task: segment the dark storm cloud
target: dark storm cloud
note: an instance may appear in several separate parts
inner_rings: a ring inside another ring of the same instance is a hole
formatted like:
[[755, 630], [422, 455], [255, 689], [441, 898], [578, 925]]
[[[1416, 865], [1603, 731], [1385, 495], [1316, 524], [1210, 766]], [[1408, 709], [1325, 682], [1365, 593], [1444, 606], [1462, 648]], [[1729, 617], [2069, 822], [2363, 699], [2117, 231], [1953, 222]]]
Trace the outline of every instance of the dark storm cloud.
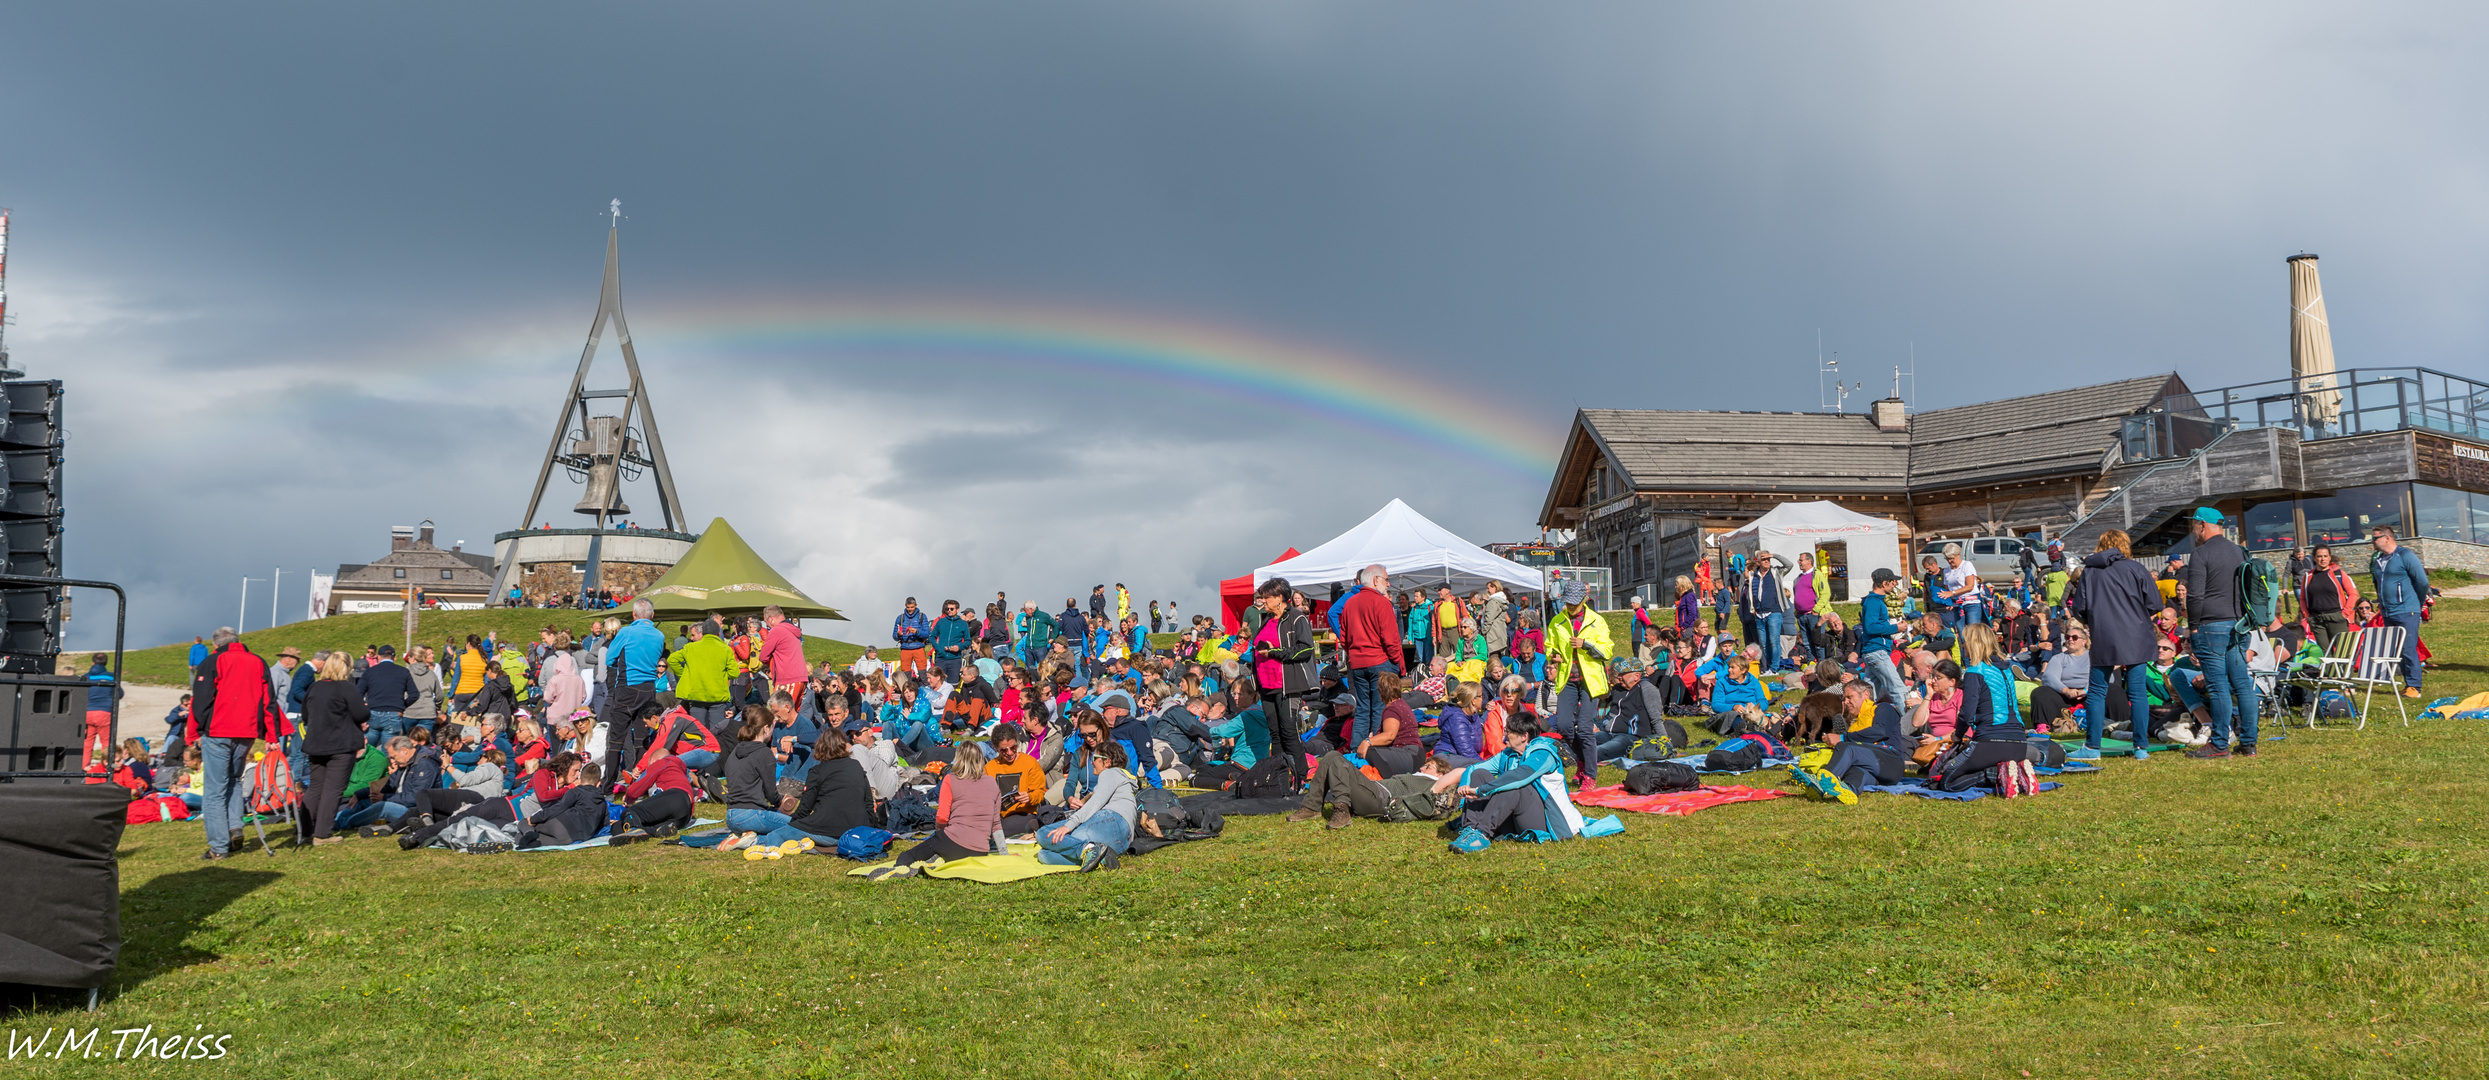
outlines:
[[[0, 37], [0, 205], [14, 206], [11, 350], [34, 374], [72, 379], [71, 571], [141, 584], [133, 632], [156, 641], [228, 619], [239, 577], [371, 558], [387, 527], [427, 516], [476, 545], [515, 523], [594, 299], [607, 198], [625, 198], [626, 295], [643, 339], [755, 297], [799, 305], [880, 297], [980, 298], [1210, 321], [1373, 355], [1416, 385], [1461, 387], [1550, 438], [1579, 405], [1812, 409], [1816, 332], [1873, 394], [1916, 349], [1918, 404], [1934, 406], [2170, 368], [2202, 387], [2274, 376], [2285, 358], [2283, 254], [2320, 251], [2343, 363], [2477, 369], [2484, 287], [2483, 16], [2476, 7], [2138, 6], [1254, 3], [1217, 4], [18, 6]], [[1111, 380], [1008, 384], [833, 357], [739, 353], [692, 344], [643, 354], [694, 515], [729, 514], [766, 554], [875, 611], [903, 592], [1141, 577], [1205, 610], [1209, 582], [1347, 527], [1395, 494], [1475, 540], [1525, 538], [1543, 490], [1450, 451], [1299, 413]], [[921, 516], [967, 502], [992, 515], [985, 530], [945, 530]], [[1032, 544], [1014, 523], [1069, 521]]]

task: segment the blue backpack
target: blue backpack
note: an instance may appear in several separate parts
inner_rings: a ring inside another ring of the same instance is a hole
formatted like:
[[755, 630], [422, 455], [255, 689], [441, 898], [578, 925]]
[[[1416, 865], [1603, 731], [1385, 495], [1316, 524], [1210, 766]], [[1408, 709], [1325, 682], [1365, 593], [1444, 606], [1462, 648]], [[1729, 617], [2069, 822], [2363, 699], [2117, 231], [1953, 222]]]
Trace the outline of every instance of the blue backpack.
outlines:
[[849, 860], [863, 862], [875, 861], [883, 857], [894, 838], [893, 833], [866, 825], [847, 830], [837, 840], [835, 850], [838, 856]]

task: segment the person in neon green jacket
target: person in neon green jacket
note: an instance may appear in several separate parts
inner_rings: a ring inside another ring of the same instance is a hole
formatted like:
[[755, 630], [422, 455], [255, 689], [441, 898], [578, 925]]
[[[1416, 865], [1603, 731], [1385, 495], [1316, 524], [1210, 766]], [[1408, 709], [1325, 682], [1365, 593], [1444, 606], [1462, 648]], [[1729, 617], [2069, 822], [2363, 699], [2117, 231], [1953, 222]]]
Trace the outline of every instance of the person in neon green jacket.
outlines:
[[711, 634], [707, 623], [694, 623], [687, 630], [688, 641], [667, 661], [676, 676], [675, 694], [682, 706], [712, 732], [719, 731], [733, 711], [732, 682], [742, 667], [733, 648], [723, 636]]
[[1586, 588], [1580, 580], [1568, 580], [1561, 585], [1563, 609], [1550, 619], [1547, 629], [1548, 680], [1556, 701], [1546, 724], [1549, 732], [1572, 746], [1581, 770], [1580, 780], [1583, 790], [1596, 786], [1597, 759], [1596, 702], [1607, 692], [1607, 666], [1614, 653], [1606, 619], [1586, 604]]

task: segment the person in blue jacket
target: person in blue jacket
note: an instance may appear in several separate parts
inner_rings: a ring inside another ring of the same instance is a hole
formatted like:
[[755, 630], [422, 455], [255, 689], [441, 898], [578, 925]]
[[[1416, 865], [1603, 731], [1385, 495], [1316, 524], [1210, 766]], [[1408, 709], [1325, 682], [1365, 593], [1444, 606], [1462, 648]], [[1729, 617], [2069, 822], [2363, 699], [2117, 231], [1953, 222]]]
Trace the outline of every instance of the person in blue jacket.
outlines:
[[892, 632], [894, 643], [901, 653], [901, 671], [911, 677], [920, 677], [923, 667], [928, 661], [925, 651], [930, 644], [932, 632], [931, 622], [919, 607], [915, 597], [907, 597], [903, 611], [894, 621]]
[[946, 679], [956, 682], [960, 679], [963, 661], [969, 654], [975, 634], [974, 626], [959, 614], [959, 603], [954, 600], [944, 600], [941, 617], [933, 623], [930, 635], [934, 652], [934, 662], [943, 672]]
[[1896, 640], [1903, 629], [1893, 617], [1890, 594], [1905, 582], [1893, 569], [1880, 567], [1873, 572], [1870, 592], [1862, 598], [1858, 627], [1860, 637], [1857, 648], [1858, 658], [1868, 677], [1881, 692], [1882, 699], [1898, 707], [1904, 704], [1906, 685], [1890, 657]]
[[1467, 800], [1458, 835], [1450, 844], [1453, 852], [1471, 854], [1485, 851], [1495, 837], [1544, 843], [1579, 836], [1586, 824], [1568, 795], [1562, 758], [1555, 740], [1543, 736], [1534, 719], [1518, 713], [1506, 721], [1504, 750], [1493, 757], [1461, 771], [1458, 792]]
[[2371, 564], [2372, 583], [2381, 618], [2389, 625], [2403, 628], [2402, 663], [2406, 697], [2419, 698], [2422, 681], [2422, 666], [2419, 657], [2419, 627], [2423, 608], [2432, 593], [2427, 574], [2417, 553], [2399, 545], [2392, 528], [2380, 526], [2372, 530], [2372, 545], [2377, 553]]
[[1770, 701], [1759, 679], [1750, 673], [1746, 657], [1741, 652], [1729, 658], [1725, 670], [1716, 678], [1710, 700], [1710, 707], [1714, 714], [1733, 712], [1739, 704], [1753, 704], [1757, 709], [1769, 711]]

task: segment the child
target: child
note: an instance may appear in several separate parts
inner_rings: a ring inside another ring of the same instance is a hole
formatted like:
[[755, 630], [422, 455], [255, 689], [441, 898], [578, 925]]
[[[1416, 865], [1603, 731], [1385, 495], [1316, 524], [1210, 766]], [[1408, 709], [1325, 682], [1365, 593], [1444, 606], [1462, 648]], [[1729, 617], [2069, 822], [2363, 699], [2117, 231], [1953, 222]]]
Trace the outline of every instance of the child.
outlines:
[[176, 778], [172, 790], [178, 794], [194, 814], [202, 810], [204, 797], [203, 778], [203, 751], [194, 745], [184, 747], [182, 768]]
[[143, 795], [153, 790], [155, 781], [154, 773], [145, 744], [137, 738], [123, 740], [112, 766], [112, 781], [129, 789], [133, 795]]

